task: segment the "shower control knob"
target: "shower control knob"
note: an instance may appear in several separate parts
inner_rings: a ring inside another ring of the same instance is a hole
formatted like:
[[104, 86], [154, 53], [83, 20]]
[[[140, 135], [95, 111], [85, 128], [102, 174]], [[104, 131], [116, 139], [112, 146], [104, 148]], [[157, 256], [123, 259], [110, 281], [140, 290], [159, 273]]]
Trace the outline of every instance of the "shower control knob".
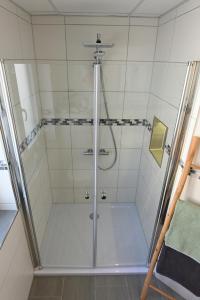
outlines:
[[105, 192], [102, 192], [101, 197], [102, 200], [106, 200], [107, 196]]
[[87, 191], [85, 194], [85, 200], [89, 200], [90, 198], [89, 193]]

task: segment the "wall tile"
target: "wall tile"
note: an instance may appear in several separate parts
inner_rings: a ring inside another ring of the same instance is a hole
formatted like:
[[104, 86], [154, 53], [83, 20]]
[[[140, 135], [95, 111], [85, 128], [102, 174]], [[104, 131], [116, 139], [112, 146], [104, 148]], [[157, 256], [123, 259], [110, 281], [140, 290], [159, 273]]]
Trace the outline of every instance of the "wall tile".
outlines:
[[119, 62], [106, 61], [103, 65], [103, 71], [104, 85], [105, 91], [123, 91], [125, 86], [125, 78], [126, 64], [123, 62]]
[[71, 126], [72, 144], [72, 148], [84, 148], [86, 151], [88, 148], [92, 148], [93, 144], [92, 137], [92, 127], [90, 126]]
[[57, 188], [55, 189], [56, 188], [52, 189], [53, 201], [53, 203], [73, 203], [74, 201], [74, 192], [72, 188]]
[[93, 89], [93, 73], [92, 62], [82, 61], [69, 61], [68, 64], [69, 84], [69, 90], [72, 91], [92, 91]]
[[[50, 189], [50, 184], [48, 170], [47, 158], [45, 157], [38, 165], [35, 169], [33, 174], [31, 178], [27, 187], [28, 187], [28, 190], [31, 208], [34, 209], [36, 204], [41, 198], [41, 191]], [[49, 200], [51, 203], [51, 198]]]
[[86, 188], [84, 187], [91, 188], [93, 186], [93, 182], [92, 180], [93, 176], [93, 172], [88, 170], [75, 170], [73, 171], [74, 177], [74, 186], [75, 190], [78, 186], [78, 188]]
[[134, 118], [145, 119], [146, 117], [147, 107], [149, 95], [148, 93], [140, 93], [126, 92], [125, 95], [124, 105], [123, 118], [127, 118], [134, 119]]
[[[20, 38], [19, 29], [18, 18], [14, 15], [6, 10], [0, 7], [0, 35], [2, 39], [2, 41], [0, 49], [0, 57], [3, 58], [13, 58], [11, 59], [21, 58], [22, 53], [21, 50]], [[6, 32], [5, 30], [6, 27]]]
[[45, 131], [45, 139], [47, 148], [71, 148], [71, 142], [70, 127], [62, 126], [64, 127], [60, 126], [57, 127], [53, 125], [47, 125], [49, 126], [45, 126], [44, 133]]
[[177, 9], [173, 9], [173, 10], [167, 13], [160, 17], [158, 22], [159, 24], [159, 26], [163, 24], [168, 23], [170, 21], [171, 21], [176, 18], [177, 14]]
[[89, 16], [66, 16], [65, 19], [65, 23], [67, 24], [71, 24], [78, 25], [76, 24], [85, 25], [119, 25], [117, 26], [124, 25], [129, 25], [129, 22], [128, 17], [115, 17], [107, 16], [103, 17], [99, 16], [91, 17], [93, 16], [87, 17]]
[[117, 201], [120, 202], [135, 202], [136, 200], [136, 188], [120, 188], [119, 190], [118, 188], [117, 195]]
[[158, 28], [157, 42], [155, 54], [155, 60], [158, 61], [170, 61], [171, 52], [175, 26], [175, 20], [172, 20], [172, 21], [162, 25]]
[[36, 56], [37, 59], [66, 59], [65, 34], [65, 29], [64, 25], [55, 25], [57, 26], [49, 25], [33, 25], [33, 31], [35, 44]]
[[155, 63], [154, 65], [152, 79], [152, 84], [151, 89], [152, 93], [156, 95], [160, 98], [172, 105], [176, 107], [180, 107], [179, 106], [181, 99], [185, 81], [187, 69], [187, 64], [177, 63]]
[[102, 188], [111, 187], [116, 188], [117, 186], [117, 174], [118, 176], [117, 172], [112, 170], [104, 171], [99, 170], [98, 173], [98, 186]]
[[87, 148], [83, 148], [81, 149], [72, 149], [73, 163], [73, 169], [76, 170], [91, 170], [93, 167], [93, 156], [88, 155], [84, 155], [84, 152], [87, 151]]
[[106, 49], [106, 53], [104, 59], [109, 60], [125, 60], [126, 58], [128, 38], [128, 27], [122, 26], [105, 26], [77, 25], [66, 25], [67, 51], [67, 58], [70, 60], [92, 60], [94, 55], [94, 48], [85, 48], [83, 45], [84, 42], [89, 42], [96, 43], [97, 33], [101, 33], [102, 43], [113, 43], [114, 47], [110, 49]]
[[119, 188], [132, 188], [136, 187], [138, 174], [136, 173], [138, 173], [135, 169], [134, 171], [130, 170], [119, 170], [118, 185]]
[[130, 127], [126, 126], [122, 128], [122, 129], [121, 148], [141, 148], [142, 146], [143, 136], [144, 132], [144, 128], [143, 126], [139, 127]]
[[158, 18], [148, 17], [147, 18], [143, 17], [131, 17], [130, 20], [130, 25], [141, 26], [157, 26], [158, 24]]
[[190, 0], [192, 1], [187, 1], [187, 2], [182, 4], [182, 5], [177, 8], [177, 17], [181, 15], [189, 12], [194, 9], [199, 7], [199, 1], [197, 0]]
[[48, 163], [50, 170], [63, 170], [72, 169], [72, 159], [71, 150], [67, 149], [48, 149], [47, 152], [48, 159]]
[[68, 90], [67, 79], [67, 63], [63, 61], [49, 61], [45, 62], [41, 62], [37, 64], [38, 72], [39, 83], [40, 87], [40, 91], [66, 91]]
[[[122, 118], [124, 99], [124, 93], [122, 92], [105, 92], [105, 96], [108, 108], [109, 115], [111, 119], [114, 118], [122, 119], [120, 118]], [[101, 99], [101, 108], [100, 117], [103, 118], [107, 118], [107, 113], [106, 115], [104, 100], [103, 94], [102, 92]]]
[[93, 97], [93, 93], [91, 92], [69, 92], [70, 111], [70, 117], [73, 118], [92, 118], [93, 114], [93, 103], [92, 105]]
[[19, 28], [20, 36], [21, 40], [22, 56], [25, 59], [34, 59], [34, 49], [33, 42], [32, 29], [31, 24], [29, 24], [25, 21], [24, 21], [20, 18], [18, 18]]
[[151, 80], [152, 68], [153, 64], [149, 62], [141, 63], [143, 62], [128, 62], [127, 66], [126, 81], [126, 91], [141, 92], [148, 92], [150, 87]]
[[[100, 148], [114, 148], [114, 146], [111, 134], [109, 127], [110, 126], [100, 126], [99, 135], [100, 144]], [[121, 136], [121, 127], [117, 126], [112, 126], [113, 134], [115, 138], [117, 148], [121, 147], [120, 146]]]
[[121, 149], [120, 152], [120, 158], [119, 169], [122, 170], [135, 170], [139, 169], [140, 162], [141, 150], [139, 149]]
[[200, 12], [200, 6], [199, 8], [194, 10], [189, 13], [182, 16], [176, 19], [176, 24], [174, 33], [174, 37], [172, 47], [171, 61], [184, 62], [196, 60], [199, 60], [200, 56], [199, 54], [200, 48], [200, 43], [199, 39], [195, 38], [198, 36], [199, 32], [200, 20], [199, 16]]
[[145, 61], [153, 61], [155, 49], [156, 40], [157, 32], [157, 28], [155, 27], [149, 27], [139, 26], [137, 27], [130, 27], [129, 37], [128, 56], [128, 60]]
[[72, 188], [73, 186], [73, 175], [71, 170], [52, 170], [51, 172], [50, 170], [50, 175], [51, 187], [54, 188]]
[[45, 16], [44, 15], [42, 16], [36, 15], [31, 17], [32, 21], [33, 26], [34, 25], [38, 24], [39, 25], [60, 25], [64, 24], [64, 16], [49, 16], [51, 15]]
[[42, 111], [42, 116], [45, 118], [69, 118], [69, 108], [68, 93], [66, 92], [41, 92], [40, 95], [41, 99]]

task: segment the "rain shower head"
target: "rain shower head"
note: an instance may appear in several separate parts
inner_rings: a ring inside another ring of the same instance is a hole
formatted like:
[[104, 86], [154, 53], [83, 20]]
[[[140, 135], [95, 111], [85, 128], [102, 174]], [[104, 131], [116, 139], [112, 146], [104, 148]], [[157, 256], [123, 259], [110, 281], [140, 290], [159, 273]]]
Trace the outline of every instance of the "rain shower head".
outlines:
[[102, 61], [102, 59], [105, 53], [106, 52], [102, 51], [102, 48], [111, 48], [115, 45], [112, 43], [102, 43], [101, 40], [101, 34], [99, 33], [97, 33], [97, 38], [95, 43], [85, 42], [83, 44], [84, 47], [90, 48], [94, 48], [97, 50], [94, 53], [94, 57], [96, 61], [96, 63], [101, 63]]
[[83, 46], [85, 47], [92, 48], [100, 49], [98, 48], [111, 48], [115, 45], [112, 43], [102, 43], [101, 40], [101, 34], [99, 33], [97, 33], [97, 39], [95, 43], [87, 42], [83, 42]]

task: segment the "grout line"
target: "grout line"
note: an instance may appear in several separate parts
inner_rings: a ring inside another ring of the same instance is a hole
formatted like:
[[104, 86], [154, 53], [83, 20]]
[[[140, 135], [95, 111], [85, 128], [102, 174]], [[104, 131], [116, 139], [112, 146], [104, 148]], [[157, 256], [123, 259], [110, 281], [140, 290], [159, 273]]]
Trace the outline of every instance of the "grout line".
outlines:
[[64, 289], [64, 280], [65, 280], [63, 276], [62, 278], [62, 282], [61, 295], [61, 300], [63, 299]]
[[[110, 25], [108, 24], [109, 25], [101, 24], [84, 24], [86, 23], [82, 24], [80, 23], [74, 24], [62, 23], [58, 24], [48, 23], [38, 23], [36, 24], [30, 23], [31, 25], [36, 26], [60, 26], [58, 25], [63, 26], [61, 25], [70, 26], [92, 26], [109, 27], [129, 27], [128, 23], [127, 25], [123, 24], [119, 25], [117, 24], [113, 25], [115, 24]], [[152, 28], [160, 27], [157, 25], [146, 25], [148, 24], [140, 25], [131, 25], [130, 23], [130, 27], [154, 27]]]
[[[93, 60], [88, 60], [84, 59], [78, 60], [79, 59], [73, 60], [55, 59], [48, 59], [40, 58], [42, 59], [34, 58], [36, 59], [29, 58], [31, 59], [26, 58], [22, 59], [18, 59], [14, 58], [15, 59], [8, 58], [4, 58], [4, 61], [7, 62], [12, 62], [16, 63], [27, 62], [27, 63], [32, 62], [41, 63], [45, 63], [50, 62], [48, 63], [65, 62], [93, 62]], [[127, 62], [134, 63], [153, 63], [153, 64], [157, 62], [157, 63], [161, 63], [166, 64], [166, 63], [171, 64], [183, 64], [187, 65], [188, 63], [188, 61], [161, 61], [157, 60], [153, 61], [141, 60], [127, 60]], [[126, 60], [106, 60], [105, 58], [104, 62], [111, 62], [111, 63], [115, 62], [119, 62], [124, 63], [126, 64]]]

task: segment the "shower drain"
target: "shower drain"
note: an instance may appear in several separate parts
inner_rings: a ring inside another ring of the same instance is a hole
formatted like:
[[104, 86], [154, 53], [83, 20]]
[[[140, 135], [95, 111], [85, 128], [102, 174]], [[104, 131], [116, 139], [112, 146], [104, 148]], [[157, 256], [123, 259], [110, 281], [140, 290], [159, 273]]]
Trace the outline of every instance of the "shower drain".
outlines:
[[[89, 217], [92, 221], [94, 218], [94, 214], [92, 212], [89, 216]], [[98, 213], [97, 215], [97, 219], [100, 217]]]

